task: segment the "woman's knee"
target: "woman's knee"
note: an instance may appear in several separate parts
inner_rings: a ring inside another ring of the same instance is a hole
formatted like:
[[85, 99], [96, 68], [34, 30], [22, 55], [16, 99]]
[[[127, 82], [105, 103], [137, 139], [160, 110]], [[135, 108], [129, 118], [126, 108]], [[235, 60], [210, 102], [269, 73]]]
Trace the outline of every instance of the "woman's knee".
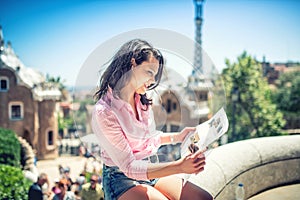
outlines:
[[164, 195], [154, 188], [152, 186], [146, 185], [140, 184], [142, 185], [138, 185], [128, 190], [117, 199], [120, 200], [129, 200], [127, 199], [134, 200], [149, 200], [153, 199], [168, 200]]
[[179, 199], [190, 199], [197, 200], [195, 199], [202, 200], [212, 200], [214, 199], [212, 195], [207, 191], [196, 185], [190, 182], [187, 182], [183, 188], [181, 198]]

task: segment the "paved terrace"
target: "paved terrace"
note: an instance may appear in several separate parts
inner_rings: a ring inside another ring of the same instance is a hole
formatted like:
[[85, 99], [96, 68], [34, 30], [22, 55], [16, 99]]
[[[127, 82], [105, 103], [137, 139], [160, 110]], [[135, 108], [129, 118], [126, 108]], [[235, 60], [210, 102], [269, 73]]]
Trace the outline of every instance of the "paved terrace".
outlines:
[[[293, 135], [291, 136], [285, 136], [269, 137], [246, 140], [232, 143], [218, 147], [207, 157], [207, 164], [205, 170], [200, 174], [191, 176], [190, 180], [206, 189], [212, 193], [216, 200], [230, 200], [234, 199], [234, 193], [237, 183], [243, 183], [245, 187], [245, 197], [248, 199], [262, 192], [274, 188], [284, 186], [289, 185], [284, 191], [294, 193], [289, 195], [295, 198], [298, 197], [299, 193], [300, 173], [300, 135]], [[279, 194], [279, 190], [274, 190], [275, 196]], [[263, 198], [256, 198], [257, 200]]]

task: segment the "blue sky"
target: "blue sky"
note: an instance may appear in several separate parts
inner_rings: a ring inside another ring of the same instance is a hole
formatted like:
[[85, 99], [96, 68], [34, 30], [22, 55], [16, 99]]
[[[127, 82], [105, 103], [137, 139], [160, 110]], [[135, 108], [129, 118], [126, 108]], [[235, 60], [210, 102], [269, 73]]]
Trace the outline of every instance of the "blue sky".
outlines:
[[[59, 76], [66, 80], [65, 85], [73, 85], [81, 66], [93, 50], [102, 43], [121, 33], [137, 29], [148, 28], [168, 29], [179, 33], [193, 39], [195, 30], [194, 21], [194, 9], [193, 0], [147, 0], [143, 1], [133, 0], [128, 1], [124, 0], [107, 1], [103, 0], [45, 0], [41, 1], [23, 0], [0, 0], [0, 24], [2, 25], [5, 41], [11, 41], [16, 53], [27, 67], [31, 67], [51, 76]], [[273, 62], [300, 61], [300, 15], [298, 11], [300, 7], [300, 2], [296, 0], [210, 0], [206, 0], [203, 9], [203, 18], [202, 35], [203, 47], [220, 72], [225, 66], [225, 58], [235, 61], [236, 57], [245, 50], [250, 54], [261, 60], [265, 54], [267, 61]]]

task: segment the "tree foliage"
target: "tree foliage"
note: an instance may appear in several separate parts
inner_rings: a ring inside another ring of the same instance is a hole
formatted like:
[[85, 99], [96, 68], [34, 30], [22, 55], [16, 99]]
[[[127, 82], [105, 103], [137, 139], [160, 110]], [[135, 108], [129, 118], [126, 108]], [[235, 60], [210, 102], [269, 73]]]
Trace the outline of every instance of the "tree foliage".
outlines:
[[76, 126], [77, 128], [81, 127], [82, 131], [86, 131], [86, 125], [89, 119], [88, 118], [88, 111], [86, 106], [90, 105], [94, 105], [95, 102], [94, 101], [92, 98], [86, 98], [86, 99], [74, 101], [80, 103], [80, 106], [78, 111], [75, 111], [73, 116], [74, 120], [76, 123], [73, 124], [74, 128]]
[[64, 85], [65, 80], [61, 80], [61, 77], [60, 76], [56, 77], [50, 76], [48, 73], [46, 76], [46, 82], [54, 84], [61, 92], [62, 94], [62, 100], [67, 100], [69, 97], [69, 93], [66, 88], [65, 83]]
[[286, 118], [287, 123], [285, 128], [290, 129], [295, 129], [300, 128], [300, 123], [299, 125], [300, 117], [300, 71], [298, 66], [298, 70], [284, 73], [280, 75], [279, 79], [275, 82], [276, 89], [274, 91], [273, 96], [273, 100], [277, 105], [284, 115], [285, 120]]
[[70, 117], [60, 117], [62, 116], [58, 114], [58, 129], [61, 130], [67, 129], [72, 126], [73, 126], [74, 122], [74, 120]]
[[285, 111], [299, 113], [300, 111], [300, 71], [292, 71], [294, 72], [289, 72], [281, 74], [279, 78], [276, 82], [277, 89], [274, 93], [274, 94], [273, 98], [277, 105], [280, 110]]
[[62, 90], [66, 88], [64, 84], [65, 81], [62, 81], [60, 76], [56, 77], [50, 76], [48, 73], [46, 76], [46, 82], [50, 82], [56, 84], [60, 90]]
[[0, 128], [0, 164], [4, 164], [17, 167], [21, 167], [20, 166], [21, 146], [16, 134], [14, 131], [8, 129]]
[[27, 194], [28, 194], [28, 190], [30, 186], [31, 182], [25, 178], [20, 168], [0, 164], [0, 199], [3, 200], [21, 200], [28, 199]]
[[[228, 108], [236, 107], [234, 114], [232, 109], [228, 109], [228, 114], [235, 117], [236, 122], [235, 124], [236, 130], [233, 134], [233, 126], [230, 127], [229, 136], [229, 141], [233, 141], [251, 138], [254, 137], [273, 136], [282, 134], [281, 130], [284, 125], [283, 114], [276, 109], [276, 105], [271, 102], [271, 91], [268, 86], [267, 81], [263, 78], [261, 65], [253, 58], [244, 51], [237, 59], [237, 62], [231, 63], [227, 58], [226, 62], [227, 68], [224, 69], [222, 73], [223, 79], [225, 83], [226, 96], [228, 104]], [[232, 102], [232, 91], [238, 91], [238, 98], [236, 102]], [[231, 126], [233, 121], [233, 117], [230, 118]]]

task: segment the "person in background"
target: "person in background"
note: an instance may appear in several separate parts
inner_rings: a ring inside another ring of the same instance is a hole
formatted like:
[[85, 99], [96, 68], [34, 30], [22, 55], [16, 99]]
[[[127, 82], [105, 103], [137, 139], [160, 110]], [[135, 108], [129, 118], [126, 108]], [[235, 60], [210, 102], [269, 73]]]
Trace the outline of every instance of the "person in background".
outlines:
[[90, 182], [83, 185], [82, 188], [81, 193], [80, 195], [82, 200], [104, 200], [104, 194], [103, 192], [101, 183], [99, 183], [99, 176], [96, 174], [92, 174], [91, 179], [90, 177]]
[[71, 188], [74, 182], [73, 181], [71, 177], [70, 176], [70, 167], [65, 167], [64, 170], [64, 174], [63, 175], [64, 179], [67, 179], [68, 183], [67, 182], [68, 188], [68, 189], [66, 190], [71, 191]]
[[79, 156], [84, 156], [86, 154], [86, 150], [84, 146], [85, 145], [80, 145], [79, 148]]
[[63, 178], [64, 173], [64, 169], [62, 165], [60, 163], [58, 166], [58, 170], [59, 172], [60, 178]]
[[59, 187], [59, 180], [57, 177], [54, 181], [54, 185], [51, 189], [51, 191], [55, 194], [53, 195], [58, 194], [61, 192], [61, 191]]
[[63, 178], [63, 179], [60, 180], [58, 184], [59, 188], [60, 188], [61, 192], [57, 194], [55, 194], [52, 200], [76, 200], [75, 197], [74, 193], [70, 191], [67, 191], [68, 187], [68, 180]]
[[43, 200], [44, 196], [45, 195], [50, 196], [50, 192], [48, 195], [48, 192], [44, 194], [42, 190], [42, 186], [46, 183], [49, 183], [47, 174], [45, 173], [41, 173], [38, 177], [38, 178], [37, 182], [34, 183], [30, 186], [28, 194], [28, 200]]
[[71, 191], [74, 192], [76, 199], [76, 200], [80, 200], [81, 199], [80, 194], [82, 189], [83, 183], [84, 185], [86, 181], [85, 180], [85, 176], [82, 174], [80, 174], [78, 178], [77, 176], [75, 183], [72, 186]]

